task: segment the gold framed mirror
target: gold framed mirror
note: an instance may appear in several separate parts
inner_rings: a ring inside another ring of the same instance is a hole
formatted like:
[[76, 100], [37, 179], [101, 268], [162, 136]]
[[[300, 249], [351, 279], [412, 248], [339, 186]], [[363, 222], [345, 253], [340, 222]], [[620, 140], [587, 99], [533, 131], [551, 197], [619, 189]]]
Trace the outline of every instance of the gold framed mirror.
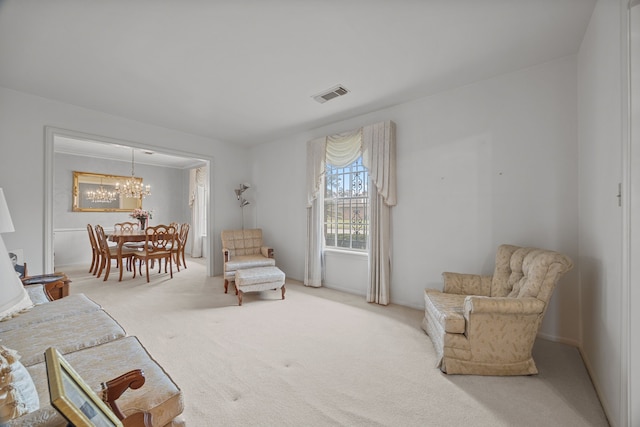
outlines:
[[[83, 172], [73, 171], [73, 180], [72, 195], [73, 203], [72, 210], [75, 212], [124, 212], [143, 207], [141, 198], [130, 198], [120, 196], [116, 191], [116, 183], [123, 183], [132, 178], [132, 177]], [[134, 178], [142, 184], [142, 178]]]

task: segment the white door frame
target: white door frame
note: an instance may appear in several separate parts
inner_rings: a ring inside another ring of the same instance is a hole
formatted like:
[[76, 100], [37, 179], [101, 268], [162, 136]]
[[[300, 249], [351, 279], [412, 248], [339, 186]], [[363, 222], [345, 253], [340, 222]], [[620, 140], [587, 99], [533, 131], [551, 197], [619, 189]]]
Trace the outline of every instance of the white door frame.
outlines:
[[637, 256], [640, 252], [640, 170], [638, 166], [640, 162], [640, 0], [622, 0], [622, 24], [625, 37], [623, 37], [623, 71], [626, 75], [623, 79], [623, 94], [622, 183], [620, 194], [622, 203], [622, 311], [621, 386], [621, 425], [640, 425], [640, 344], [633, 337], [638, 335], [640, 320], [640, 311], [632, 309], [640, 304], [640, 261]]

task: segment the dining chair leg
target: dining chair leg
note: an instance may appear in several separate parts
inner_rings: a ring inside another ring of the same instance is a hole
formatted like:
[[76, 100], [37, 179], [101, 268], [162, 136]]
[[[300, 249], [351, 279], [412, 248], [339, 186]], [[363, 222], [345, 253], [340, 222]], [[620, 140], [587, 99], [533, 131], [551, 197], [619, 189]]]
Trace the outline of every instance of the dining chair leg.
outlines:
[[[177, 267], [178, 271], [180, 271], [181, 264], [179, 255], [179, 251], [175, 253], [175, 263]], [[173, 256], [170, 256], [170, 260], [174, 261], [173, 260]]]
[[101, 275], [104, 268], [104, 257], [102, 257], [101, 260], [99, 268], [97, 272], [96, 278], [100, 278]]
[[92, 272], [93, 275], [97, 275], [99, 269], [102, 262], [102, 257], [100, 253], [98, 253], [96, 257], [96, 262], [94, 268]]
[[92, 255], [92, 259], [90, 267], [89, 272], [93, 272], [95, 266], [96, 256], [95, 251], [93, 251]]
[[[163, 272], [167, 273], [167, 266], [168, 264], [172, 264], [174, 262], [173, 257], [174, 256], [170, 255], [165, 259], [165, 271]], [[178, 267], [178, 272], [179, 270], [179, 265]]]
[[146, 271], [146, 275], [147, 283], [151, 282], [150, 281], [149, 274], [149, 264], [148, 259], [146, 262], [145, 260]]
[[111, 261], [109, 258], [106, 263], [106, 268], [105, 275], [103, 281], [107, 281], [110, 271], [111, 265]]

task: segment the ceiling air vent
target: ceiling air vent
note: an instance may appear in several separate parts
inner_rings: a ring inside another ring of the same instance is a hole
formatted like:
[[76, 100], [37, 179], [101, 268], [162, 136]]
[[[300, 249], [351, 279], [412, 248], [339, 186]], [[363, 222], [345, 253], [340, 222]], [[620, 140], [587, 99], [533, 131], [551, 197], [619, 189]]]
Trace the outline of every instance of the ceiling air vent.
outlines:
[[339, 85], [312, 97], [319, 103], [323, 103], [340, 96], [347, 94], [349, 92], [343, 85]]

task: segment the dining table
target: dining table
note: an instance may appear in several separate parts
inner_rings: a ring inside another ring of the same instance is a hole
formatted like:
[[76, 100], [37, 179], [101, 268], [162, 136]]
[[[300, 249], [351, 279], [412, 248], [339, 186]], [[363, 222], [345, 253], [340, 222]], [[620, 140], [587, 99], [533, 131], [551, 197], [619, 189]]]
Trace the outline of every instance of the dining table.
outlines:
[[122, 276], [124, 268], [122, 262], [122, 248], [125, 243], [136, 242], [142, 242], [146, 240], [146, 234], [145, 230], [118, 230], [110, 234], [108, 238], [110, 241], [117, 242], [117, 257], [119, 269], [119, 281], [122, 281]]
[[[114, 230], [109, 236], [108, 238], [110, 241], [117, 242], [117, 256], [118, 266], [122, 266], [122, 248], [125, 243], [140, 242], [146, 241], [146, 230]], [[122, 276], [124, 268], [120, 267], [119, 270], [119, 281], [122, 281]], [[178, 233], [176, 229], [174, 234], [174, 238], [177, 238]]]

